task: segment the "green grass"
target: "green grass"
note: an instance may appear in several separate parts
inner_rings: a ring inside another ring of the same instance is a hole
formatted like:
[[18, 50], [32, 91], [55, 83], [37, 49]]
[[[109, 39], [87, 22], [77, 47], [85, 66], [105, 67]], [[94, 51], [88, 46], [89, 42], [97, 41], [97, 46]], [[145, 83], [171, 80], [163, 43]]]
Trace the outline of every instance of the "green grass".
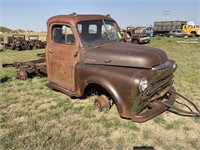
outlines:
[[159, 124], [160, 125], [166, 125], [166, 121], [163, 116], [164, 115], [160, 115], [158, 116], [153, 119], [155, 123]]
[[[92, 100], [88, 99], [84, 100], [73, 100], [61, 93], [50, 89], [46, 87], [47, 77], [37, 76], [25, 81], [16, 80], [15, 77], [17, 70], [13, 68], [4, 68], [0, 67], [0, 80], [1, 78], [0, 88], [0, 149], [89, 149], [133, 149], [134, 146], [152, 146], [156, 149], [195, 149], [199, 148], [198, 141], [199, 137], [199, 118], [181, 117], [170, 112], [164, 113], [145, 123], [135, 123], [130, 120], [120, 118], [115, 107], [107, 112], [101, 112], [95, 111]], [[176, 89], [191, 99], [200, 106], [199, 92], [200, 94], [200, 75], [200, 44], [177, 44], [178, 38], [170, 38], [154, 37], [148, 45], [149, 46], [159, 48], [164, 50], [170, 59], [174, 59], [178, 64], [178, 69], [175, 74], [174, 82]], [[9, 62], [30, 60], [38, 58], [36, 54], [44, 52], [44, 50], [20, 51], [4, 50], [0, 52], [0, 58], [1, 62]]]
[[153, 134], [153, 131], [149, 129], [145, 129], [144, 131], [143, 129], [143, 134], [144, 140], [146, 140], [150, 139], [152, 134]]
[[175, 121], [166, 125], [165, 127], [167, 130], [171, 130], [172, 129], [177, 130], [181, 128], [182, 126], [183, 128], [184, 122], [179, 120], [177, 121]]

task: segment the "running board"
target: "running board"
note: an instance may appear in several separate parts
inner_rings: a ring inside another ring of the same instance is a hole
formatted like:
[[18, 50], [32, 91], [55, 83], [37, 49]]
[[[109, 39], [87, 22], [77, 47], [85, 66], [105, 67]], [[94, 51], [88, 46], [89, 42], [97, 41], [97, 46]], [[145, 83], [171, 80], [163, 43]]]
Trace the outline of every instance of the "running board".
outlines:
[[70, 97], [78, 97], [75, 93], [70, 91], [58, 86], [59, 85], [57, 85], [53, 83], [46, 83], [46, 86], [52, 89], [58, 90], [59, 91], [69, 96]]

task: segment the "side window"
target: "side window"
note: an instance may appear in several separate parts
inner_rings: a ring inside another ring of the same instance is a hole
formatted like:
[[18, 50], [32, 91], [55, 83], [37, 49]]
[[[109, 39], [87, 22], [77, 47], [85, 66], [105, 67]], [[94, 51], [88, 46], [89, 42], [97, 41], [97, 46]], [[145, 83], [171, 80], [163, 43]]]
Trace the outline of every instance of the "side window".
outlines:
[[97, 25], [93, 24], [90, 24], [89, 27], [89, 34], [97, 34]]
[[181, 33], [181, 30], [177, 30], [177, 33]]
[[69, 26], [65, 26], [58, 25], [54, 26], [53, 25], [52, 36], [52, 41], [55, 43], [70, 45], [75, 44], [75, 38], [73, 33], [70, 27]]

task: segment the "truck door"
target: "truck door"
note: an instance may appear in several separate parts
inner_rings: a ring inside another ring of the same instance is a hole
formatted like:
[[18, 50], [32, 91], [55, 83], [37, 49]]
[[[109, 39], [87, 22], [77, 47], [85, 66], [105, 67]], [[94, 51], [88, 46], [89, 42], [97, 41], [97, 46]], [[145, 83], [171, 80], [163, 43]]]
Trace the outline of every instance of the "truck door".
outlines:
[[77, 57], [74, 56], [74, 54], [78, 49], [78, 43], [75, 38], [74, 33], [69, 25], [51, 25], [50, 32], [52, 33], [49, 33], [48, 38], [49, 43], [48, 43], [46, 48], [47, 58], [48, 79], [50, 83], [53, 83], [60, 87], [64, 88], [70, 91], [75, 91], [75, 84], [74, 80], [75, 72], [74, 74], [75, 66], [75, 65], [77, 61]]

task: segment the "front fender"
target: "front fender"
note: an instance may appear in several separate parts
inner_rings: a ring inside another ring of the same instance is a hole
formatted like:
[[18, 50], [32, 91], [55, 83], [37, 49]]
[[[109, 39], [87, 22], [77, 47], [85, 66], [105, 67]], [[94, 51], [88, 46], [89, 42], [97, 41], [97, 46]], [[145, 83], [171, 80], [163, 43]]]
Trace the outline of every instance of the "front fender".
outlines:
[[91, 84], [95, 84], [100, 86], [104, 89], [110, 94], [114, 101], [117, 107], [119, 113], [121, 114], [122, 112], [122, 110], [121, 106], [123, 106], [123, 102], [121, 96], [120, 97], [119, 93], [112, 83], [105, 79], [105, 78], [97, 76], [89, 75], [91, 76], [86, 77], [80, 85], [81, 89], [80, 90], [82, 94], [83, 95], [86, 88], [87, 87]]
[[99, 65], [91, 65], [79, 64], [77, 65], [76, 66], [76, 74], [75, 72], [76, 77], [75, 82], [76, 80], [76, 86], [78, 95], [82, 96], [87, 86], [91, 84], [96, 84], [102, 87], [103, 88], [110, 94], [116, 105], [119, 113], [121, 117], [130, 118], [131, 114], [132, 101], [131, 96], [131, 92], [134, 72], [138, 73], [138, 69], [136, 72], [136, 70], [124, 67], [111, 66]]

